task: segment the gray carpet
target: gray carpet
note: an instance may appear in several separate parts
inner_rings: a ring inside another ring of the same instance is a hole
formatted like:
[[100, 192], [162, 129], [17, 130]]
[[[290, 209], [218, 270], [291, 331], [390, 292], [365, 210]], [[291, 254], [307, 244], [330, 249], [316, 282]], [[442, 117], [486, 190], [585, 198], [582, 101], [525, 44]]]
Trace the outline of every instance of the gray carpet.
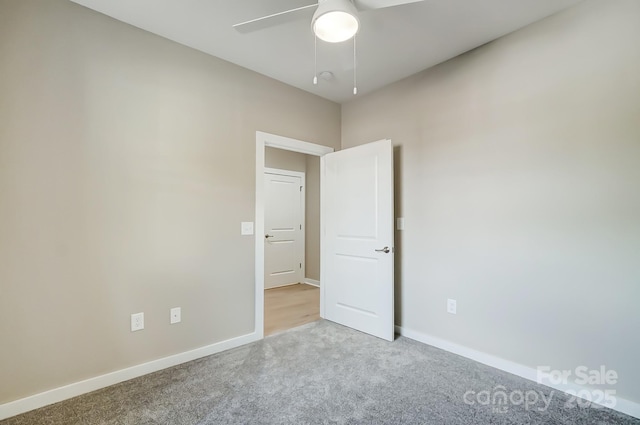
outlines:
[[[607, 409], [588, 407], [565, 407], [566, 397], [548, 388], [452, 354], [402, 337], [391, 343], [324, 321], [319, 321], [252, 344], [158, 372], [3, 421], [0, 425], [49, 424], [401, 424], [640, 424], [638, 420]], [[534, 391], [552, 399], [546, 411], [542, 400], [526, 409], [517, 396], [514, 403], [504, 405], [480, 404], [470, 395], [466, 401], [475, 401], [473, 406], [464, 401], [466, 391], [498, 391], [505, 387], [507, 393]]]

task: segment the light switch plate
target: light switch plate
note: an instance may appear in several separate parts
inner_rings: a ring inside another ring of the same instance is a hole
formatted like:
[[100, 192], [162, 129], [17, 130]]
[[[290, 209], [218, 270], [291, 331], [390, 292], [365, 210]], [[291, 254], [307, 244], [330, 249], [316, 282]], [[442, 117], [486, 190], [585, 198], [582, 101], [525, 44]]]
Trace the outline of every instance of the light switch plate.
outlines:
[[253, 235], [254, 233], [254, 223], [252, 222], [242, 222], [241, 225], [241, 235]]
[[404, 218], [402, 217], [398, 217], [397, 220], [397, 230], [404, 230]]

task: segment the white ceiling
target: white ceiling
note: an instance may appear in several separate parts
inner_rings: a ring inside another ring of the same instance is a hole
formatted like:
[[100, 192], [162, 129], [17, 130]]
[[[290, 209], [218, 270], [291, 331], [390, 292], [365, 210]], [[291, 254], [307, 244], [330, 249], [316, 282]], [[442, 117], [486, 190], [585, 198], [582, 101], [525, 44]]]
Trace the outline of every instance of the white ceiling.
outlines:
[[[310, 27], [312, 9], [296, 19], [254, 32], [242, 34], [231, 28], [233, 24], [315, 2], [309, 0], [71, 0], [127, 23], [255, 71], [317, 95], [341, 103], [353, 99], [353, 43], [330, 44], [318, 41], [318, 71], [331, 71], [335, 77], [328, 81], [320, 79], [317, 86], [313, 86], [314, 64], [314, 39]], [[357, 77], [358, 95], [364, 94], [456, 56], [575, 4], [582, 0], [426, 0], [416, 3], [360, 13], [361, 28], [357, 38]]]

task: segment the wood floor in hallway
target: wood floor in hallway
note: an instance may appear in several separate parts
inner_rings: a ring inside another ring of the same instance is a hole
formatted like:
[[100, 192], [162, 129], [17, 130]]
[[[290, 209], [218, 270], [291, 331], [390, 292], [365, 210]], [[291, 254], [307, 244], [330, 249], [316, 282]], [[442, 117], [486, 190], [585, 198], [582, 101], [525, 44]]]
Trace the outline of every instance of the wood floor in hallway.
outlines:
[[319, 313], [320, 297], [319, 288], [308, 284], [296, 284], [293, 285], [265, 290], [265, 315], [264, 319], [265, 327], [265, 336], [271, 335], [321, 319]]

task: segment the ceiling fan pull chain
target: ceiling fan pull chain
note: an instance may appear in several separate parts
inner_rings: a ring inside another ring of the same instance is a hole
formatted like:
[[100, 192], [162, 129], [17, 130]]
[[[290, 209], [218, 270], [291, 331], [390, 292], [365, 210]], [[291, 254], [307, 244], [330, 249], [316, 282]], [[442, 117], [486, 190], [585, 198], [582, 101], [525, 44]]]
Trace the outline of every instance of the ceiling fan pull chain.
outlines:
[[354, 82], [353, 95], [357, 95], [357, 69], [356, 42], [356, 38], [355, 34], [353, 38], [354, 42], [354, 54], [353, 52], [354, 60]]
[[318, 81], [317, 74], [317, 37], [314, 33], [314, 73], [313, 84], [316, 85], [317, 85]]

